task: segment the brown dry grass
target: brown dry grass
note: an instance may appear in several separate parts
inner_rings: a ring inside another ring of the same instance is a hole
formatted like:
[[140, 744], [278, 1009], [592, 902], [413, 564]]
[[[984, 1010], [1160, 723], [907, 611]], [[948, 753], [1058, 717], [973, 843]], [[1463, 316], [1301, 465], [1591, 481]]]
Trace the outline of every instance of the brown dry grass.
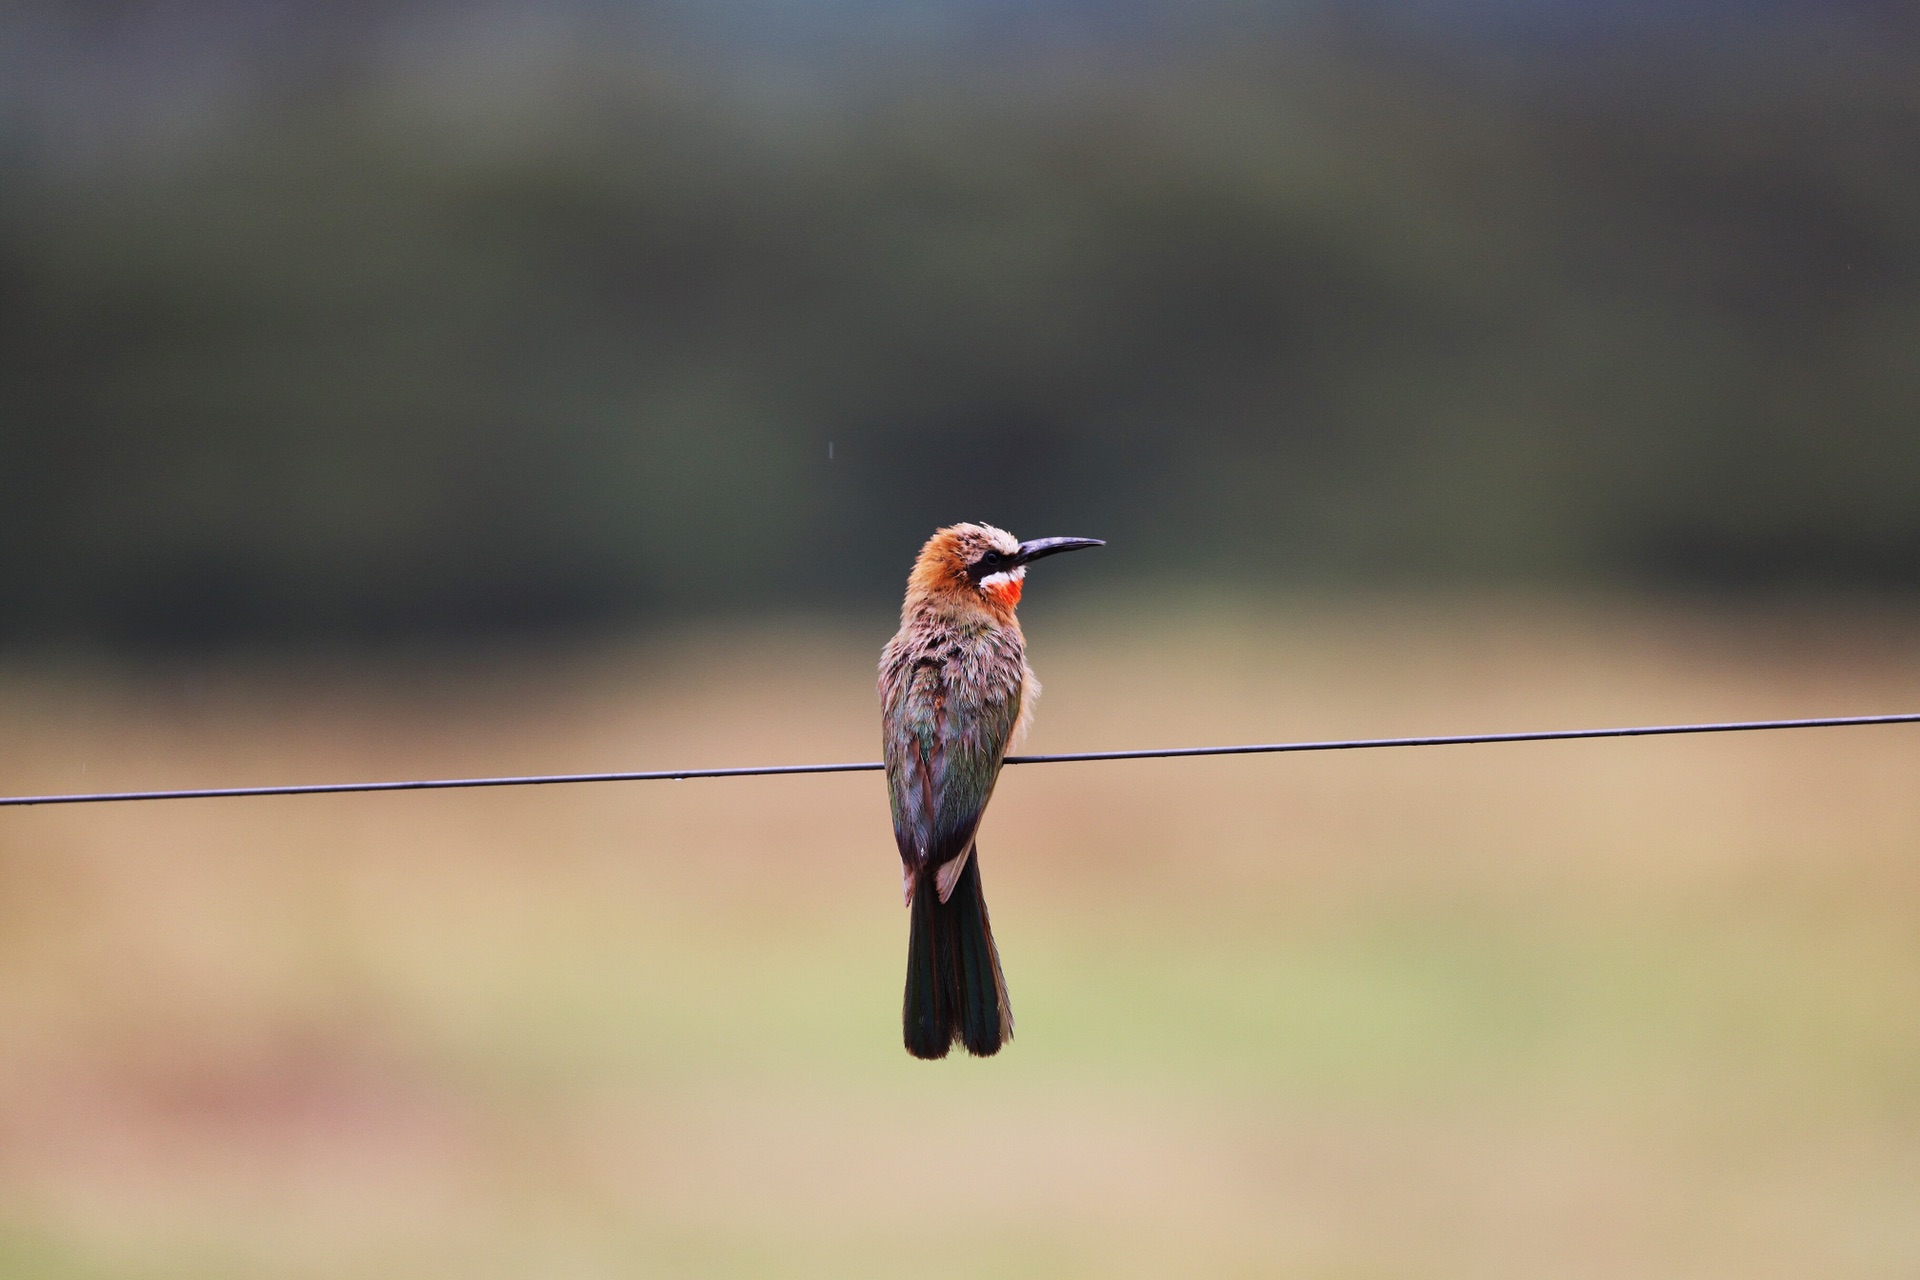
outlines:
[[[27, 1276], [728, 1276], [1895, 1277], [1920, 1269], [1920, 731], [1897, 728], [1738, 737], [1010, 770], [984, 834], [985, 870], [1020, 1020], [1016, 1045], [996, 1062], [911, 1063], [896, 1044], [904, 922], [877, 776], [10, 811], [0, 815], [0, 1273]], [[1052, 749], [1920, 708], [1914, 616], [1383, 601], [1182, 611], [1189, 622], [1148, 633], [1098, 613], [1029, 620], [1047, 690], [1032, 748]], [[882, 636], [798, 624], [562, 655], [355, 671], [270, 663], [175, 676], [16, 668], [0, 680], [3, 791], [864, 758], [875, 751], [870, 664]]]

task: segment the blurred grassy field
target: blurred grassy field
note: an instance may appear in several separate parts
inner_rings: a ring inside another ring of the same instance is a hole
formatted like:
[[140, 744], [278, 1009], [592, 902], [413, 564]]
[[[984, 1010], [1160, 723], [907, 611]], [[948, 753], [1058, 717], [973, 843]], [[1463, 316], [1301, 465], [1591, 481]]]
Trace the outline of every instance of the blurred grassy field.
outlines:
[[[0, 1274], [57, 1277], [1143, 1276], [1466, 1277], [1908, 1277], [1920, 1264], [1920, 730], [1888, 728], [1731, 737], [1011, 769], [983, 832], [984, 869], [1019, 1021], [1016, 1043], [994, 1062], [913, 1063], [897, 1044], [905, 921], [877, 775], [13, 811], [0, 814]], [[1920, 709], [1920, 614], [1855, 609], [1748, 610], [1386, 598], [1247, 607], [1197, 601], [1158, 631], [1096, 611], [1032, 613], [1033, 658], [1048, 686], [1030, 748], [1047, 750]], [[872, 758], [878, 749], [870, 670], [889, 620], [856, 631], [803, 622], [570, 651], [359, 666], [264, 661], [166, 673], [17, 665], [0, 672], [0, 791], [33, 791]]]

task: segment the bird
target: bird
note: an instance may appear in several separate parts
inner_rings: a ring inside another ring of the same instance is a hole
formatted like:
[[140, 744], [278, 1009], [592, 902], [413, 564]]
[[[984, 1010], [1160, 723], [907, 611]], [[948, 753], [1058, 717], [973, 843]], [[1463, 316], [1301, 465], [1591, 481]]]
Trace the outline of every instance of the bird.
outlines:
[[1011, 1038], [1014, 1019], [981, 885], [977, 831], [1009, 747], [1027, 728], [1040, 687], [1026, 661], [1024, 636], [1016, 616], [1028, 565], [1046, 556], [1105, 544], [1100, 538], [1052, 537], [1022, 542], [991, 524], [962, 523], [938, 529], [921, 548], [908, 580], [898, 631], [883, 649], [878, 678], [885, 766], [894, 834], [903, 866], [903, 890], [910, 917], [903, 1025], [905, 1047], [916, 1059], [943, 1059], [957, 1039], [973, 1056], [992, 1056]]

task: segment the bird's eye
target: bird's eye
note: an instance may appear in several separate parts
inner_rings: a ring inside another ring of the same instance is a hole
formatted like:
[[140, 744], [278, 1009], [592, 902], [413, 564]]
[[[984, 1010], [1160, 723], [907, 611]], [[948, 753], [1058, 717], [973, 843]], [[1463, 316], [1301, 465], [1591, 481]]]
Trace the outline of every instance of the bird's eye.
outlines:
[[982, 563], [988, 566], [997, 566], [1002, 563], [1004, 557], [998, 550], [990, 550], [983, 556]]

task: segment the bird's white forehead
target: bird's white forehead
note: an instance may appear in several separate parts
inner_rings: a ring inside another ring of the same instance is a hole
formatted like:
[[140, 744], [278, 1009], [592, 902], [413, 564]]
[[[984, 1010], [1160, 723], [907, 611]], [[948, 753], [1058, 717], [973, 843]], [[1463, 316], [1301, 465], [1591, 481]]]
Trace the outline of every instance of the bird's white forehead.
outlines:
[[979, 525], [978, 527], [988, 547], [1010, 555], [1017, 553], [1020, 543], [1014, 536], [1006, 531], [990, 525]]

